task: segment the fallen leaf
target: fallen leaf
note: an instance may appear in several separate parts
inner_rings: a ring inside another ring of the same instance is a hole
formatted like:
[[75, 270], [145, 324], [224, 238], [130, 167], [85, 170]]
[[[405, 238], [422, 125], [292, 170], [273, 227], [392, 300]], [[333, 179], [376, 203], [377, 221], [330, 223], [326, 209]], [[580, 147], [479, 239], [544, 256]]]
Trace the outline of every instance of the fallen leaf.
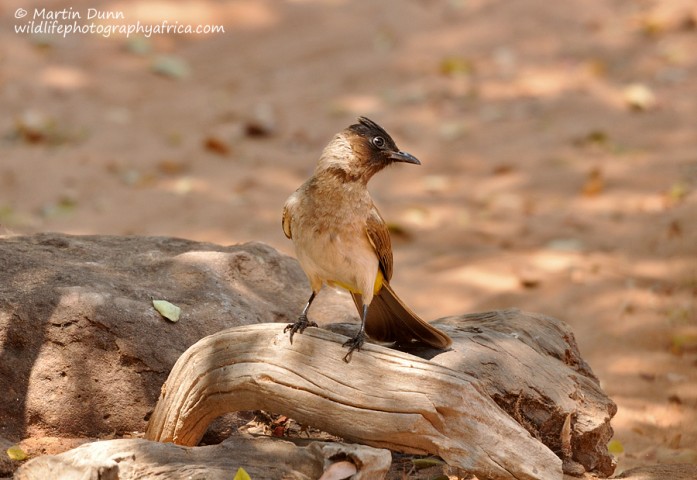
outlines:
[[669, 224], [668, 229], [668, 238], [677, 238], [682, 236], [683, 230], [681, 225], [679, 221], [678, 220], [674, 220]]
[[669, 20], [667, 17], [652, 13], [639, 18], [639, 27], [642, 33], [648, 37], [654, 38], [664, 33], [669, 27]]
[[251, 478], [249, 474], [241, 467], [239, 467], [233, 479], [234, 480], [251, 480]]
[[439, 69], [442, 74], [454, 76], [457, 75], [469, 75], [473, 73], [474, 69], [472, 61], [462, 57], [450, 56], [452, 57], [447, 57], [441, 60]]
[[249, 137], [264, 137], [271, 136], [274, 132], [273, 128], [269, 125], [268, 125], [256, 120], [250, 120], [244, 125], [245, 135]]
[[181, 79], [190, 76], [190, 67], [184, 60], [178, 57], [170, 55], [162, 55], [156, 57], [151, 64], [151, 70], [155, 73], [165, 76], [177, 79]]
[[230, 152], [230, 148], [228, 144], [222, 140], [216, 137], [211, 136], [204, 139], [204, 148], [209, 151], [217, 154], [223, 156], [227, 156]]
[[644, 111], [652, 109], [656, 107], [657, 101], [654, 93], [649, 87], [641, 83], [635, 83], [627, 86], [623, 91], [623, 97], [628, 106], [634, 110], [640, 111]]
[[592, 58], [587, 61], [585, 67], [588, 72], [593, 76], [597, 78], [603, 78], [607, 76], [608, 72], [608, 67], [607, 63], [603, 60], [599, 58]]
[[349, 461], [339, 461], [332, 464], [325, 470], [319, 480], [342, 480], [348, 478], [357, 473], [357, 469], [356, 465]]
[[152, 44], [148, 38], [140, 36], [133, 36], [135, 37], [130, 37], [126, 43], [126, 50], [137, 55], [146, 55], [152, 51]]
[[596, 129], [588, 132], [588, 133], [573, 140], [573, 144], [579, 147], [594, 146], [608, 146], [610, 138], [606, 132], [602, 130]]
[[41, 215], [46, 218], [53, 218], [64, 215], [68, 215], [74, 212], [74, 211], [77, 206], [77, 202], [73, 197], [66, 195], [60, 198], [55, 202], [44, 205], [41, 209]]
[[681, 434], [677, 432], [668, 442], [668, 447], [672, 449], [679, 449], [680, 447], [681, 438]]
[[618, 455], [624, 453], [624, 448], [622, 444], [619, 440], [615, 439], [613, 439], [608, 443], [607, 447], [609, 452], [614, 455]]
[[160, 173], [167, 175], [174, 175], [181, 174], [188, 171], [189, 167], [186, 163], [172, 160], [162, 160], [157, 164], [157, 168]]
[[518, 276], [520, 285], [524, 288], [529, 289], [533, 289], [539, 287], [541, 283], [540, 275], [539, 272], [531, 269], [523, 269]]
[[599, 167], [595, 167], [588, 174], [582, 189], [583, 196], [596, 196], [602, 192], [604, 188], [605, 183], [602, 171]]
[[156, 310], [165, 318], [173, 322], [177, 322], [179, 320], [181, 312], [181, 308], [169, 302], [162, 300], [152, 300], [153, 305]]
[[514, 171], [515, 169], [512, 165], [506, 164], [499, 164], [493, 168], [492, 173], [495, 175], [505, 175], [510, 173]]
[[671, 337], [671, 352], [676, 355], [681, 355], [687, 350], [692, 350], [697, 349], [697, 333], [689, 332], [674, 333]]
[[442, 459], [435, 457], [426, 457], [424, 458], [412, 458], [412, 463], [417, 470], [428, 468], [436, 466], [441, 466], [446, 464]]
[[24, 461], [27, 457], [27, 455], [19, 446], [15, 445], [7, 449], [6, 453], [11, 460], [16, 461]]
[[667, 204], [672, 205], [680, 202], [689, 194], [688, 188], [686, 184], [682, 182], [675, 182], [668, 190], [665, 195]]

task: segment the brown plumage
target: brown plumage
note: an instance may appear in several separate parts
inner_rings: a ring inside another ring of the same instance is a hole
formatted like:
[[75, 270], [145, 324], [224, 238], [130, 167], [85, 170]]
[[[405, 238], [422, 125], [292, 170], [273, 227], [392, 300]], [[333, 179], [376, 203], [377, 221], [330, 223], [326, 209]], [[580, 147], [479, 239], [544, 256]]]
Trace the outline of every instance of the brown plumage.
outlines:
[[367, 183], [373, 175], [394, 162], [421, 164], [415, 157], [398, 149], [394, 141], [384, 129], [369, 119], [361, 117], [358, 122], [337, 134], [324, 150], [313, 175], [289, 197], [284, 206], [282, 224], [286, 236], [293, 240], [298, 259], [310, 282], [312, 294], [297, 322], [289, 325], [291, 343], [294, 332], [301, 333], [308, 326], [317, 324], [308, 320], [307, 313], [316, 295], [324, 284], [343, 287], [350, 292], [361, 316], [361, 327], [357, 335], [344, 344], [350, 349], [344, 360], [349, 361], [352, 352], [363, 344], [365, 333], [376, 340], [401, 344], [420, 343], [443, 349], [451, 345], [451, 339], [445, 334], [424, 321], [403, 303], [389, 285], [393, 271], [393, 259], [389, 231], [367, 191]]

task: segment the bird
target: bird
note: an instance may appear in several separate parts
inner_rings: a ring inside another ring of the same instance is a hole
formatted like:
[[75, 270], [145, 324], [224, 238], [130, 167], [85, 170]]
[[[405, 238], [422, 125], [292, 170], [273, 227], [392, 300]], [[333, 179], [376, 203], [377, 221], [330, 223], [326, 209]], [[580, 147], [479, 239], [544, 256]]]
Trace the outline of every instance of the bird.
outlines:
[[386, 130], [373, 121], [363, 117], [334, 136], [324, 149], [313, 173], [285, 202], [282, 215], [282, 226], [285, 236], [293, 241], [298, 262], [310, 281], [311, 294], [297, 321], [286, 326], [283, 333], [290, 332], [289, 338], [292, 345], [294, 333], [302, 334], [307, 327], [316, 327], [317, 323], [308, 319], [308, 312], [316, 296], [324, 285], [343, 288], [351, 294], [361, 319], [360, 329], [356, 335], [342, 345], [349, 349], [343, 361], [350, 362], [353, 351], [361, 349], [367, 335], [374, 340], [402, 345], [423, 344], [440, 349], [446, 349], [453, 343], [449, 336], [422, 319], [400, 299], [390, 284], [393, 273], [393, 256], [388, 226], [375, 205], [366, 186], [374, 174], [395, 163], [422, 164], [414, 155], [400, 150]]

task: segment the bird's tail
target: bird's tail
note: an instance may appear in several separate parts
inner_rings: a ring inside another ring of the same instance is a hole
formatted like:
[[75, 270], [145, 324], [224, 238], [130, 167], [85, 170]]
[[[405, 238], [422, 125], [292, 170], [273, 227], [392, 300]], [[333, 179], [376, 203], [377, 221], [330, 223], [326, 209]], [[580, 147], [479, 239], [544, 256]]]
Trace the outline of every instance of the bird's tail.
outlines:
[[[421, 343], [440, 349], [448, 348], [452, 343], [451, 338], [447, 335], [422, 319], [400, 300], [389, 284], [385, 282], [379, 292], [374, 296], [368, 309], [365, 328], [368, 335], [375, 340], [387, 342], [396, 342], [403, 345], [408, 345], [414, 342]], [[363, 304], [361, 295], [351, 293], [360, 315]]]

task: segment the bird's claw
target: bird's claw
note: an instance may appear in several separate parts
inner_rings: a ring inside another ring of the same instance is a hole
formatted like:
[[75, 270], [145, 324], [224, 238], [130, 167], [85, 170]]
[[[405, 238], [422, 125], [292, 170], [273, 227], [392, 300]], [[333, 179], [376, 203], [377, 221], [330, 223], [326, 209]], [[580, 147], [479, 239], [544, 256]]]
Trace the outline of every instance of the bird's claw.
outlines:
[[351, 360], [352, 354], [354, 350], [360, 350], [362, 346], [365, 342], [365, 334], [361, 331], [354, 337], [350, 339], [343, 343], [342, 347], [348, 347], [349, 350], [343, 359], [348, 364]]
[[301, 315], [295, 323], [288, 324], [284, 329], [283, 333], [290, 331], [289, 339], [291, 344], [293, 340], [293, 336], [296, 332], [302, 334], [304, 330], [308, 327], [316, 327], [319, 325], [313, 321], [309, 321], [307, 315]]

